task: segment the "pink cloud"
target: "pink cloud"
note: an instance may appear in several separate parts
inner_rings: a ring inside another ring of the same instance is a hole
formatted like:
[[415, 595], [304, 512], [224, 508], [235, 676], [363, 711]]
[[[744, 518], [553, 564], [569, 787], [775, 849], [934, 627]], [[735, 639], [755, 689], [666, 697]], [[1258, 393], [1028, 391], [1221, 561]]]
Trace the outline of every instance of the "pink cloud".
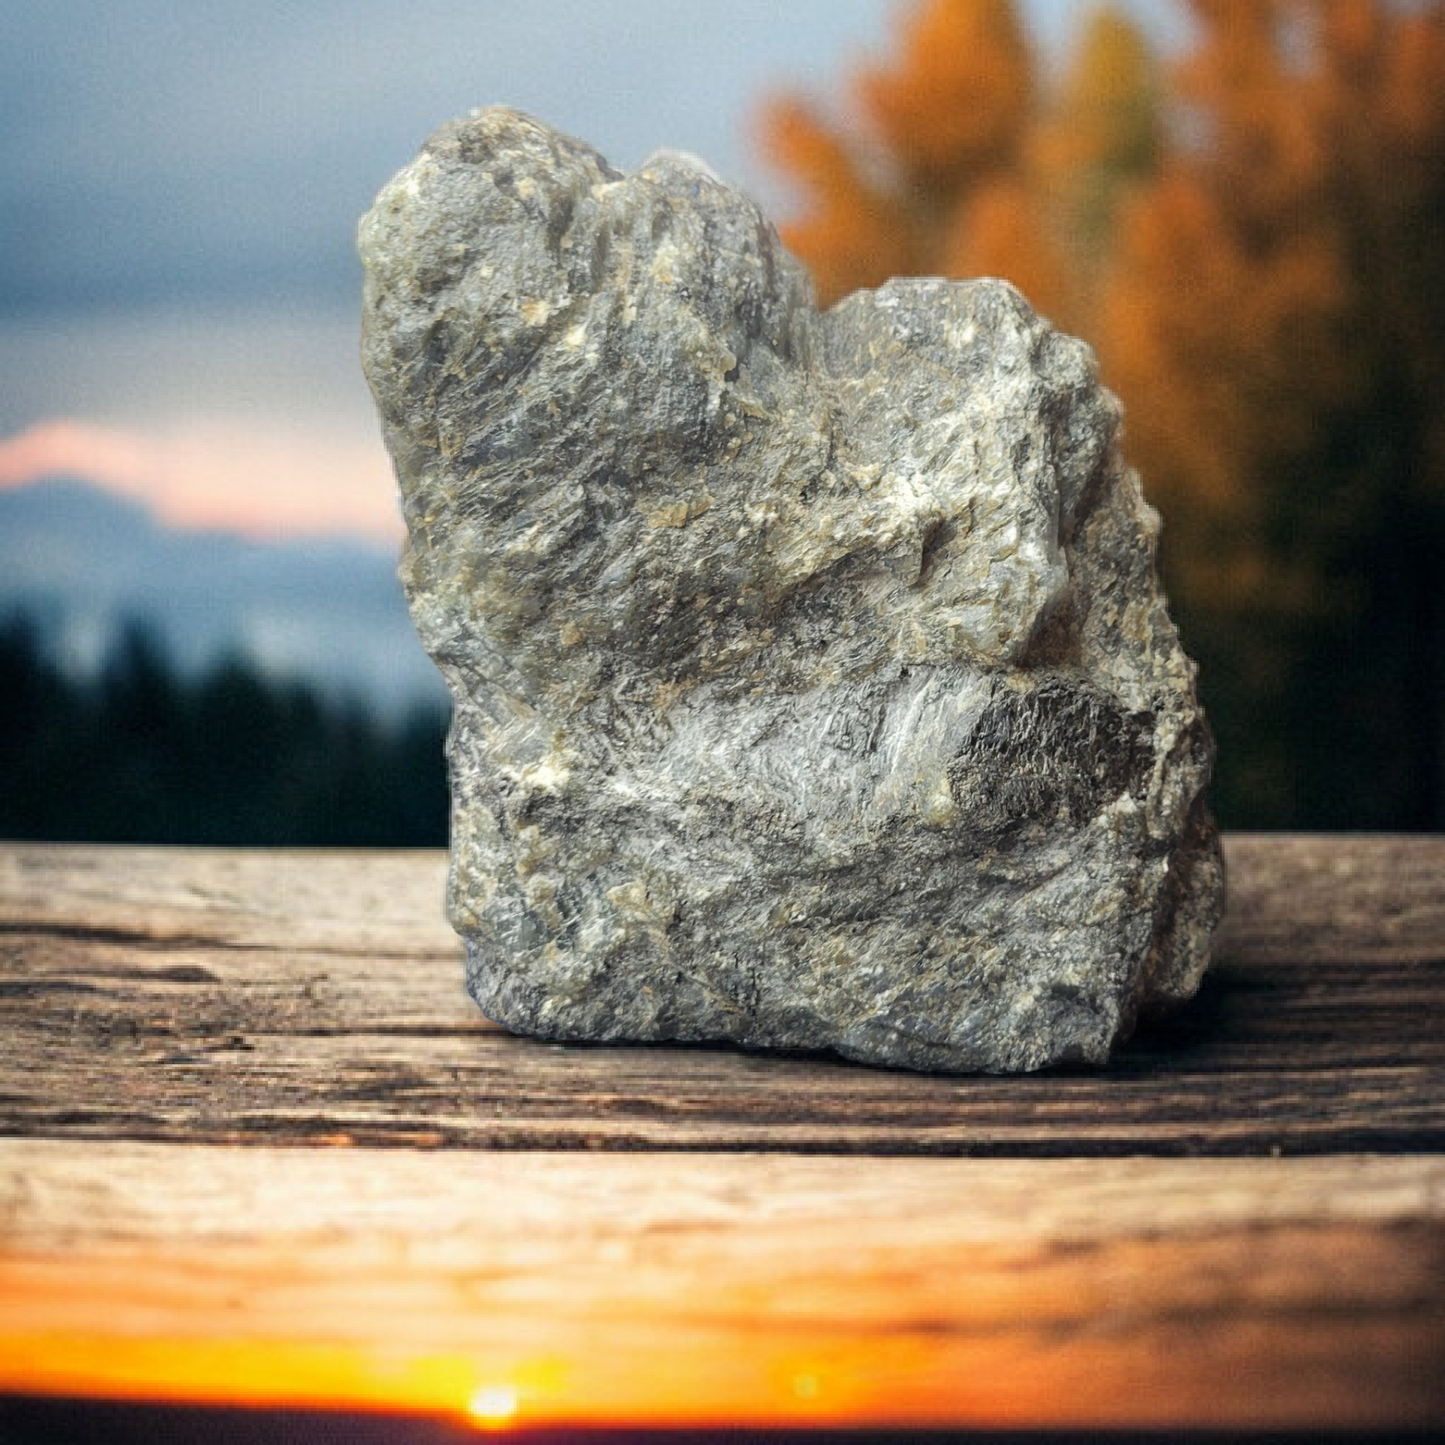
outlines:
[[262, 427], [232, 420], [208, 419], [146, 429], [101, 425], [57, 417], [0, 440], [0, 490], [58, 475], [76, 476], [139, 500], [170, 525], [191, 528], [221, 528], [255, 536], [349, 532], [397, 541], [402, 531], [390, 463], [379, 441], [320, 426]]

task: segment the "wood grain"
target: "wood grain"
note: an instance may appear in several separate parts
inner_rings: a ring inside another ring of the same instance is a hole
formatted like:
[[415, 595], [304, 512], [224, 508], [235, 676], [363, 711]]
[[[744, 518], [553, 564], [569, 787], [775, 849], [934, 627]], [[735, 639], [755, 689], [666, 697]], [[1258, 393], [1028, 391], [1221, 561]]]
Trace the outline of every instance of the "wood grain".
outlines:
[[676, 1424], [1371, 1426], [1425, 1424], [1444, 1411], [1445, 1160], [871, 1160], [752, 1155], [431, 1154], [405, 1150], [250, 1149], [0, 1140], [0, 1388], [386, 1405], [462, 1413], [470, 1399], [500, 1401], [513, 1423]]
[[458, 944], [442, 918], [445, 855], [6, 846], [0, 849], [0, 1134], [225, 1143], [324, 1142], [535, 1149], [782, 1149], [807, 1152], [968, 1155], [1158, 1155], [1441, 1150], [1445, 1132], [1445, 838], [1236, 837], [1226, 840], [1231, 902], [1213, 969], [1196, 1001], [1174, 1018], [1146, 1027], [1106, 1072], [1063, 1071], [1023, 1078], [932, 1077], [870, 1069], [826, 1057], [758, 1055], [725, 1048], [556, 1046], [510, 1036], [482, 1019], [463, 992]]
[[1013, 1079], [928, 1077], [719, 1048], [565, 1048], [514, 1038], [481, 1019], [462, 991], [459, 947], [441, 917], [444, 855], [0, 846], [0, 1302], [0, 1390], [420, 1410], [485, 1424], [884, 1426], [1423, 1428], [1445, 1416], [1445, 1157], [1445, 982], [1445, 839], [1235, 837], [1226, 841], [1232, 902], [1210, 978], [1193, 1006], [1141, 1033], [1111, 1069]]

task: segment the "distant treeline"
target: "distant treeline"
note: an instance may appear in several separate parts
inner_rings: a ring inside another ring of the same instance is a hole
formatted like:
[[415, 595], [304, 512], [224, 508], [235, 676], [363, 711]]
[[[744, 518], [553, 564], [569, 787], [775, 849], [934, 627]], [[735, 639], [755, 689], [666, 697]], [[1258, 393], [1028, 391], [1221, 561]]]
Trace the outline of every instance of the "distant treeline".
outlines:
[[[177, 667], [154, 636], [139, 626], [126, 627], [96, 676], [78, 680], [58, 664], [39, 627], [23, 619], [0, 622], [0, 838], [267, 846], [444, 846], [447, 840], [446, 715], [431, 704], [394, 719], [301, 682], [276, 680], [242, 659], [227, 661], [198, 676]], [[1413, 650], [1398, 646], [1405, 633], [1379, 625], [1362, 638], [1349, 633], [1312, 639], [1307, 659], [1335, 658], [1338, 665], [1272, 669], [1273, 711], [1249, 705], [1261, 689], [1230, 642], [1197, 628], [1190, 635], [1221, 750], [1212, 798], [1222, 827], [1415, 830], [1445, 827], [1445, 798], [1439, 785], [1442, 735], [1438, 672], [1422, 666], [1439, 631], [1423, 627]]]
[[447, 784], [443, 748], [447, 718], [435, 705], [421, 705], [400, 719], [381, 718], [360, 701], [335, 699], [304, 683], [273, 679], [243, 659], [225, 660], [197, 677], [180, 671], [151, 632], [127, 625], [95, 678], [77, 680], [58, 665], [38, 626], [24, 617], [0, 622], [0, 838], [262, 846], [444, 846], [447, 841]]

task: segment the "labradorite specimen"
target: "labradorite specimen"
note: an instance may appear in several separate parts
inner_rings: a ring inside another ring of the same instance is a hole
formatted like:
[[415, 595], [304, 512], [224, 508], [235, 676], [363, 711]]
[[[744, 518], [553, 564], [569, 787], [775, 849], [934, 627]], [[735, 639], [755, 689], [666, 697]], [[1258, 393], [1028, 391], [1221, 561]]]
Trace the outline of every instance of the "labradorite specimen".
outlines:
[[748, 1045], [830, 1049], [859, 1060], [924, 1069], [1008, 1071], [1106, 1058], [1142, 1011], [1187, 999], [1199, 982], [1223, 896], [1217, 837], [1204, 800], [1213, 744], [1154, 572], [1157, 521], [1117, 448], [1118, 412], [1082, 343], [1053, 331], [1007, 283], [898, 280], [818, 312], [806, 277], [754, 205], [690, 157], [666, 152], [624, 175], [588, 147], [514, 111], [493, 107], [442, 128], [382, 192], [360, 228], [366, 278], [364, 360], [403, 493], [409, 536], [401, 571], [418, 632], [453, 690], [451, 919], [466, 941], [468, 986], [487, 1015], [519, 1033], [571, 1040], [729, 1040]]

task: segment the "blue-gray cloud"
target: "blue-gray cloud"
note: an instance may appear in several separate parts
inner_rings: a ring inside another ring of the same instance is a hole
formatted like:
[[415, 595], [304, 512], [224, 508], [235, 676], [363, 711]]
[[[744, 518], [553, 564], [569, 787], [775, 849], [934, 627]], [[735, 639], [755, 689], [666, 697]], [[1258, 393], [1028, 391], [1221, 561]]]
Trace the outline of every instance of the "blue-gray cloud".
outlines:
[[[0, 61], [0, 113], [8, 140], [0, 152], [0, 313], [71, 311], [147, 301], [351, 297], [358, 283], [351, 242], [355, 217], [437, 123], [482, 102], [510, 102], [590, 140], [621, 165], [634, 165], [659, 144], [692, 150], [773, 205], [783, 194], [756, 157], [747, 126], [760, 94], [783, 83], [833, 91], [854, 60], [885, 45], [892, 6], [883, 0], [745, 0], [685, 5], [673, 0], [286, 0], [53, 0], [12, 9]], [[1064, 0], [1026, 0], [1048, 49], [1083, 7]], [[1174, 8], [1137, 0], [1135, 8], [1158, 30]]]
[[374, 193], [440, 121], [480, 103], [503, 101], [530, 109], [594, 142], [628, 166], [662, 143], [695, 150], [745, 184], [758, 178], [745, 133], [749, 106], [764, 85], [796, 75], [817, 75], [875, 40], [883, 25], [879, 0], [825, 0], [680, 6], [668, 0], [527, 0], [424, 0], [399, 6], [392, 0], [241, 0], [183, 5], [146, 0], [24, 6], [0, 59], [0, 85], [11, 136], [0, 157], [0, 309], [80, 307], [126, 299], [355, 291], [352, 228]]

